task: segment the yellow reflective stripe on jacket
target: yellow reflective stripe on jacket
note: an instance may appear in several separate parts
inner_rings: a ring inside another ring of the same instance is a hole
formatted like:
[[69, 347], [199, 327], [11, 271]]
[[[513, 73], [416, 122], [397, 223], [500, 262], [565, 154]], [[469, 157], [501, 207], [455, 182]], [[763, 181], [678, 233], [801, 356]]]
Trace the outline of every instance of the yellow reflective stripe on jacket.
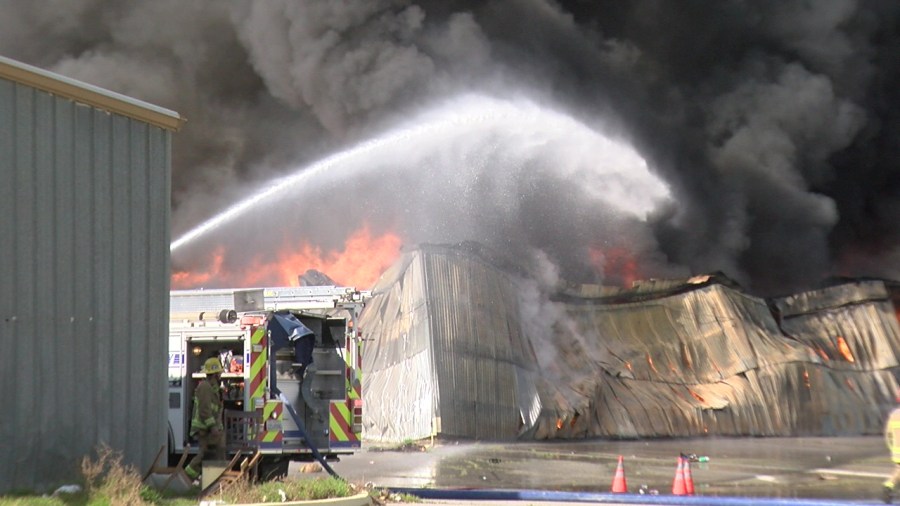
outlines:
[[200, 431], [207, 431], [217, 426], [220, 430], [224, 429], [221, 419], [222, 408], [218, 385], [211, 384], [208, 380], [204, 379], [195, 389], [193, 399], [193, 406], [190, 433], [194, 434]]
[[900, 407], [891, 412], [885, 428], [885, 439], [887, 447], [890, 451], [893, 462], [900, 464]]

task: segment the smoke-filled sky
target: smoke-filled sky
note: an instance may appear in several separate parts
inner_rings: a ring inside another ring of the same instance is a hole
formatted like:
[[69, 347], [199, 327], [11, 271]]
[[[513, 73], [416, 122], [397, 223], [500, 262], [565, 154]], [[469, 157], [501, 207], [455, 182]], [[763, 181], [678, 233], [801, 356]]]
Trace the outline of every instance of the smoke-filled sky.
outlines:
[[[551, 126], [559, 115], [572, 119], [574, 135], [518, 121], [436, 133], [436, 140], [413, 136], [359, 156], [354, 169], [331, 164], [295, 192], [290, 204], [227, 228], [232, 237], [205, 239], [227, 249], [226, 265], [249, 261], [247, 237], [302, 237], [302, 247], [325, 252], [339, 250], [363, 229], [375, 239], [393, 233], [406, 248], [420, 242], [477, 241], [528, 258], [536, 255], [554, 264], [562, 277], [578, 283], [628, 277], [616, 270], [635, 261], [639, 277], [662, 277], [722, 271], [758, 294], [778, 294], [811, 287], [831, 275], [900, 278], [900, 3], [892, 0], [742, 1], [589, 0], [389, 1], [208, 1], [0, 0], [0, 54], [178, 111], [188, 122], [173, 138], [173, 239], [195, 227], [271, 180], [418, 125], [455, 104], [500, 103], [539, 108], [549, 115], [534, 124]], [[198, 247], [172, 252], [175, 268], [200, 268]], [[638, 203], [623, 211], [622, 198]], [[646, 163], [624, 154], [633, 149]]]

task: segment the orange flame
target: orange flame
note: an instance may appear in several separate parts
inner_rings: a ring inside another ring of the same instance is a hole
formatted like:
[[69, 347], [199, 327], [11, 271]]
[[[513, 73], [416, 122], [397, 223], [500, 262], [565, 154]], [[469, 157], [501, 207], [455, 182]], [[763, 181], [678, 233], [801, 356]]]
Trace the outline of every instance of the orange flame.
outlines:
[[847, 342], [842, 336], [837, 336], [837, 342], [838, 348], [841, 354], [848, 362], [853, 363], [855, 362], [855, 360]]
[[627, 248], [623, 247], [602, 248], [598, 246], [589, 248], [588, 253], [590, 263], [598, 272], [602, 272], [604, 278], [614, 282], [618, 282], [621, 286], [626, 287], [632, 286], [634, 282], [641, 278], [641, 275], [637, 260]]
[[653, 371], [658, 374], [658, 371], [653, 362], [652, 358], [648, 352], [646, 356], [649, 364]]
[[209, 269], [201, 272], [177, 271], [173, 272], [171, 279], [171, 285], [173, 289], [180, 289], [194, 287], [205, 286], [216, 276], [221, 272], [224, 259], [224, 249], [220, 246], [215, 249], [212, 254], [212, 258], [209, 264]]
[[389, 232], [374, 238], [366, 225], [347, 237], [342, 251], [323, 252], [321, 248], [307, 243], [297, 246], [283, 245], [275, 254], [273, 259], [268, 259], [259, 254], [238, 270], [228, 270], [224, 268], [225, 250], [220, 247], [214, 251], [206, 269], [199, 271], [177, 271], [172, 273], [171, 282], [173, 289], [182, 289], [217, 286], [237, 288], [255, 286], [295, 286], [299, 284], [298, 276], [311, 269], [318, 270], [332, 279], [337, 285], [352, 286], [364, 289], [370, 288], [384, 271], [398, 258], [402, 241], [397, 235]]
[[697, 400], [702, 403], [706, 403], [703, 397], [694, 391], [690, 389], [688, 389], [689, 393]]

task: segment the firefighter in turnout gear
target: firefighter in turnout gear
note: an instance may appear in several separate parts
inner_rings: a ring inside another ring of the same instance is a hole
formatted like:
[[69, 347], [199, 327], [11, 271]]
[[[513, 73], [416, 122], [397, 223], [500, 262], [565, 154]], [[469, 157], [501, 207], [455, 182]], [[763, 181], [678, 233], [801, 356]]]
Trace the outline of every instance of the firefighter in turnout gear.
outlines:
[[[884, 482], [884, 486], [883, 490], [885, 503], [890, 503], [895, 493], [895, 489], [900, 482], [900, 406], [897, 406], [890, 414], [887, 420], [884, 433], [886, 444], [891, 454], [891, 458], [895, 465], [894, 473], [891, 478]], [[898, 392], [896, 401], [900, 404], [900, 392]]]
[[225, 460], [225, 434], [222, 416], [223, 408], [220, 387], [220, 377], [224, 370], [217, 356], [206, 360], [203, 368], [206, 378], [200, 381], [194, 392], [190, 435], [197, 438], [199, 442], [199, 451], [186, 467], [185, 472], [193, 479], [198, 478], [204, 457], [211, 455], [218, 460]]

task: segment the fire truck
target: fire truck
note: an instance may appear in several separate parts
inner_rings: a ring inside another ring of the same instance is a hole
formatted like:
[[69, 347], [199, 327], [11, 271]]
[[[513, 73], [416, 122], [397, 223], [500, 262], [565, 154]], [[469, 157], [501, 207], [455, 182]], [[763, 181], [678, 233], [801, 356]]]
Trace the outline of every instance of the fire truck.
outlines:
[[290, 460], [306, 461], [335, 459], [360, 447], [362, 422], [361, 373], [361, 336], [355, 323], [370, 293], [349, 287], [321, 286], [266, 288], [239, 290], [179, 290], [171, 292], [168, 375], [169, 458], [173, 462], [186, 453], [196, 453], [199, 444], [189, 436], [194, 387], [203, 377], [202, 364], [211, 357], [219, 357], [224, 369], [221, 380], [227, 450], [230, 458], [238, 453], [259, 455], [259, 477], [266, 480], [286, 475]]

